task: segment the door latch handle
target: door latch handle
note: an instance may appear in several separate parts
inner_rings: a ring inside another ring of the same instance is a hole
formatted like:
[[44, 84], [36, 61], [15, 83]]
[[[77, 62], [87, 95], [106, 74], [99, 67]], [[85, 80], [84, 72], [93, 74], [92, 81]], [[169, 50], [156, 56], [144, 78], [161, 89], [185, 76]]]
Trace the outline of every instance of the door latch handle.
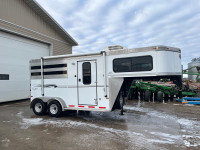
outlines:
[[81, 79], [77, 80], [80, 82], [81, 82]]

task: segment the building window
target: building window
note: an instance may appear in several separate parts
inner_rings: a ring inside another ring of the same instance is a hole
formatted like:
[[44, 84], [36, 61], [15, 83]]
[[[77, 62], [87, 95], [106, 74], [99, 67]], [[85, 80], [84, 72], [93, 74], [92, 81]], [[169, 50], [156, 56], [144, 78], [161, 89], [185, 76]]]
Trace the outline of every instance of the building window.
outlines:
[[9, 74], [0, 74], [0, 80], [9, 80]]
[[137, 57], [121, 58], [114, 59], [113, 62], [113, 71], [116, 72], [129, 72], [146, 71], [151, 71], [153, 68], [153, 60], [152, 56], [141, 56]]
[[83, 84], [91, 84], [91, 63], [89, 62], [84, 62], [82, 65], [83, 80]]

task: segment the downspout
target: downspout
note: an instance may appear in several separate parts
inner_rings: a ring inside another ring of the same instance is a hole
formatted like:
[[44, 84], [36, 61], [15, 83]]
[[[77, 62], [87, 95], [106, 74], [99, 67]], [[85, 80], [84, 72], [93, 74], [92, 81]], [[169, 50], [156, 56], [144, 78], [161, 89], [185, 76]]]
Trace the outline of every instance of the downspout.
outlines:
[[103, 56], [103, 67], [104, 81], [104, 96], [107, 97], [107, 84], [106, 71], [106, 52], [104, 51], [102, 52]]

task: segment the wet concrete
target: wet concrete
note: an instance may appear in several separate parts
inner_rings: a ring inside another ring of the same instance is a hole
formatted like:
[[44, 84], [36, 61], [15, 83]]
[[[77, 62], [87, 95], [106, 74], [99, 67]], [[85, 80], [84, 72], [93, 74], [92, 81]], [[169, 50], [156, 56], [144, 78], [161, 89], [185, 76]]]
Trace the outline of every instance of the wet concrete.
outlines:
[[188, 149], [200, 149], [200, 106], [186, 105], [171, 102], [165, 103], [139, 102], [141, 101], [130, 101], [125, 107], [125, 115], [121, 116], [118, 112], [101, 113], [97, 112], [87, 113], [65, 113], [61, 118], [51, 118], [48, 114], [44, 116], [36, 116], [29, 107], [29, 101], [0, 105], [0, 150], [8, 149], [19, 150], [55, 149], [59, 150], [82, 149], [110, 149], [115, 150], [130, 149], [150, 149], [154, 150], [159, 149], [172, 149], [176, 150], [181, 149], [181, 150]]

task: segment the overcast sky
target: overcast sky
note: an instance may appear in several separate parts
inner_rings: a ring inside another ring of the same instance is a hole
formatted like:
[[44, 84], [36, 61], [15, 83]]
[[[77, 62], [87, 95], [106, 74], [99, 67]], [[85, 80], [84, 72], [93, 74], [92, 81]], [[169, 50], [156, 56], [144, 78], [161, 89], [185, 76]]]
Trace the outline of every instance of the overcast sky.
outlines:
[[181, 48], [182, 52], [182, 63], [185, 69], [188, 62], [195, 57], [200, 57], [200, 0], [36, 0], [62, 27], [79, 43], [79, 46], [73, 48], [73, 53], [88, 53], [101, 51], [105, 47], [111, 45], [123, 45], [128, 48], [132, 48], [157, 45], [166, 45]]

